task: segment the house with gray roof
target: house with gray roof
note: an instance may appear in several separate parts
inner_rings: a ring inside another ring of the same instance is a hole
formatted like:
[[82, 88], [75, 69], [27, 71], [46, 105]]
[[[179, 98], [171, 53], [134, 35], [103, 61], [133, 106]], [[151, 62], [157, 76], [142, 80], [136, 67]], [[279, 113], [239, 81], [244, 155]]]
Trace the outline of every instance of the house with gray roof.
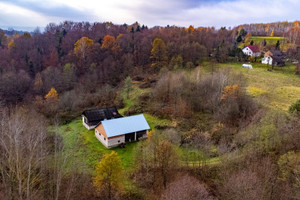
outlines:
[[104, 120], [102, 121], [96, 126], [95, 131], [95, 135], [96, 137], [105, 147], [110, 148], [115, 147], [121, 144], [123, 144], [127, 142], [136, 141], [145, 138], [147, 138], [148, 132], [150, 128], [143, 114], [140, 114], [140, 115], [118, 118], [108, 120]]

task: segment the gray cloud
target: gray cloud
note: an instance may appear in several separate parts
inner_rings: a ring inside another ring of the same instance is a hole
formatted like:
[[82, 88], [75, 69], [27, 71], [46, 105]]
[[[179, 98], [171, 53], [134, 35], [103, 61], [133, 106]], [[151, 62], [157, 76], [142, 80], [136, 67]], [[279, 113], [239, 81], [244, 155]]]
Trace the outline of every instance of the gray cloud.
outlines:
[[37, 3], [36, 1], [20, 0], [1, 0], [1, 1], [21, 7], [35, 12], [40, 13], [46, 16], [53, 17], [69, 19], [72, 19], [77, 21], [88, 20], [92, 17], [89, 12], [85, 13], [77, 9], [66, 6], [62, 4], [57, 4], [54, 6], [47, 6], [47, 1], [49, 0], [44, 0], [43, 3]]
[[[293, 20], [299, 19], [300, 16], [297, 10], [300, 6], [300, 2], [296, 0], [264, 0], [266, 1], [256, 0], [248, 1], [246, 0], [226, 1], [211, 1], [203, 3], [204, 2], [196, 2], [196, 6], [182, 8], [170, 5], [170, 8], [162, 4], [158, 10], [156, 4], [151, 7], [145, 6], [140, 7], [140, 9], [135, 10], [135, 16], [143, 16], [139, 18], [144, 20], [147, 24], [155, 22], [158, 25], [167, 25], [165, 24], [187, 26], [191, 25], [200, 26], [214, 26], [218, 27], [225, 26], [235, 26], [240, 24], [249, 23], [272, 22], [276, 21]], [[159, 1], [155, 0], [158, 5]]]
[[[106, 2], [89, 0], [81, 1], [75, 0], [71, 1], [63, 0], [45, 0], [41, 1], [35, 0], [0, 0], [0, 26], [8, 25], [17, 26], [21, 25], [34, 27], [44, 25], [50, 22], [60, 22], [65, 20], [82, 21], [111, 21], [114, 23], [133, 23], [137, 21], [148, 26], [163, 25], [161, 26], [170, 25], [187, 26], [191, 25], [200, 26], [233, 26], [246, 23], [265, 22], [269, 22], [299, 19], [300, 15], [297, 10], [300, 6], [300, 2], [296, 0], [254, 0], [250, 1], [244, 0], [153, 0], [110, 0]], [[33, 14], [25, 14], [20, 18], [17, 13], [1, 13], [1, 2], [10, 5], [14, 5], [32, 12], [35, 16], [30, 16]]]

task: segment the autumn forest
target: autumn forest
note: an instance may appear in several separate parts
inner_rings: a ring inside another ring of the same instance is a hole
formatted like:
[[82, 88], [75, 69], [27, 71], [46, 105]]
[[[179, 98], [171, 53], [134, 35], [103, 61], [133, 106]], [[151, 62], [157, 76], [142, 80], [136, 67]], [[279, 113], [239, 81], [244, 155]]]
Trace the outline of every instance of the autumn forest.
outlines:
[[[14, 31], [0, 30], [0, 199], [56, 199], [159, 199], [163, 200], [220, 199], [300, 199], [300, 194], [300, 63], [300, 21], [259, 24], [244, 24], [233, 28], [158, 26], [150, 28], [138, 23], [117, 25], [110, 22], [96, 23], [66, 21], [59, 24], [50, 23], [44, 30], [20, 33]], [[81, 114], [84, 110], [116, 106], [120, 113], [125, 116], [144, 113], [151, 128], [147, 139], [106, 150], [94, 137], [94, 132], [86, 130], [82, 125]], [[242, 49], [249, 45], [256, 45], [263, 52], [276, 50], [284, 53], [284, 65], [262, 65], [264, 54], [256, 58], [244, 54]], [[244, 63], [252, 64], [254, 69], [241, 69]]]

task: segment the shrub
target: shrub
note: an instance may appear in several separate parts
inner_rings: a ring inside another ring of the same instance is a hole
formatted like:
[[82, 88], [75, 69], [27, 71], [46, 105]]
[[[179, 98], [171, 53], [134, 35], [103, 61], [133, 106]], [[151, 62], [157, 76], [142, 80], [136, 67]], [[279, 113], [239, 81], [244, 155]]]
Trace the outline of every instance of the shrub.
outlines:
[[289, 112], [292, 113], [294, 113], [299, 114], [300, 112], [300, 100], [297, 100], [296, 102], [292, 104], [289, 108]]
[[220, 121], [233, 125], [238, 125], [252, 115], [257, 110], [257, 106], [253, 99], [245, 94], [245, 80], [241, 74], [235, 74], [230, 72], [230, 68], [216, 72], [213, 76], [209, 75], [202, 76], [196, 75], [196, 80], [191, 79], [186, 73], [172, 73], [170, 72], [161, 77], [152, 91], [152, 97], [150, 101], [150, 108], [149, 112], [153, 114], [166, 117], [171, 115], [178, 118], [188, 118], [195, 112], [200, 112], [213, 114]]
[[224, 123], [230, 124], [236, 126], [237, 126], [242, 122], [252, 116], [258, 108], [257, 105], [252, 98], [242, 93], [240, 94], [234, 98], [230, 98], [223, 100], [218, 110], [215, 114], [216, 118], [220, 121]]
[[160, 199], [163, 200], [171, 199], [173, 200], [200, 199], [198, 200], [204, 199], [206, 200], [213, 199], [210, 195], [206, 188], [204, 184], [200, 183], [197, 179], [193, 177], [188, 175], [184, 175], [176, 180], [169, 184], [166, 190], [164, 190]]

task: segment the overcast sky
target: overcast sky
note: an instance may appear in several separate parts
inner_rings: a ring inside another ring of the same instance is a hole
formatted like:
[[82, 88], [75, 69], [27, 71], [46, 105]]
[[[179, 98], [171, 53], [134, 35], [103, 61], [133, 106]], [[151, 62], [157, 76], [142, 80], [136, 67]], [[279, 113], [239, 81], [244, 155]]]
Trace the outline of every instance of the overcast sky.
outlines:
[[287, 20], [292, 21], [300, 19], [300, 0], [0, 0], [0, 28], [6, 28], [11, 27], [16, 29], [31, 30], [37, 27], [44, 27], [51, 22], [58, 23], [67, 20], [78, 21], [101, 22], [110, 21], [116, 24], [122, 24], [124, 23], [131, 24], [137, 21], [150, 27], [158, 25], [161, 26], [171, 25], [184, 26], [194, 25], [195, 27], [204, 26], [214, 26], [218, 28], [222, 26], [234, 26], [246, 23], [274, 22]]

